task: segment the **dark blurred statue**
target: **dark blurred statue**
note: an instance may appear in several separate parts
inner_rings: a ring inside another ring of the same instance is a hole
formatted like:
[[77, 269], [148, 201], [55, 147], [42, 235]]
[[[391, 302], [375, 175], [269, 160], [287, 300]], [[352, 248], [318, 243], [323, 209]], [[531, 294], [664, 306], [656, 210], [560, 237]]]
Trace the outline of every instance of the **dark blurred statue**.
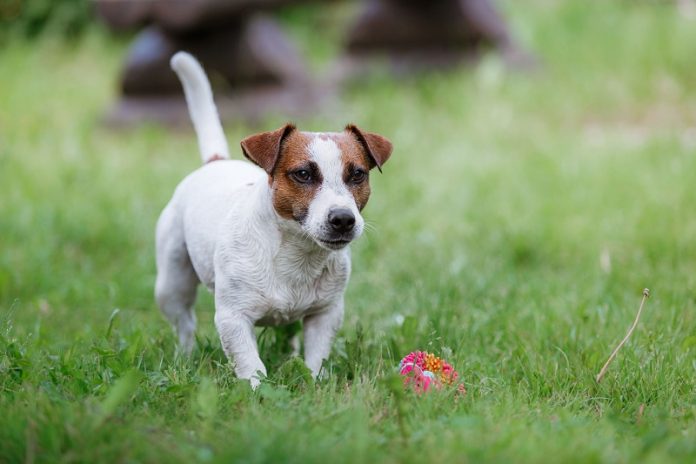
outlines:
[[407, 74], [411, 72], [444, 68], [476, 59], [486, 47], [494, 49], [502, 54], [503, 60], [512, 67], [519, 68], [531, 67], [535, 64], [534, 58], [513, 41], [503, 20], [489, 0], [364, 0], [362, 10], [349, 32], [346, 47], [346, 53], [339, 72], [350, 74], [361, 74], [375, 62], [385, 63], [392, 72]]
[[117, 125], [152, 120], [175, 124], [188, 123], [188, 116], [180, 84], [169, 66], [169, 59], [177, 50], [186, 50], [195, 55], [208, 73], [216, 93], [216, 99], [221, 116], [228, 119], [256, 120], [271, 112], [292, 116], [309, 110], [318, 97], [307, 73], [303, 59], [274, 21], [258, 13], [296, 2], [296, 0], [96, 0], [97, 13], [114, 29], [129, 29], [145, 26], [130, 48], [121, 77], [121, 99], [108, 117], [109, 122]]
[[364, 0], [359, 14], [348, 34], [345, 54], [335, 69], [335, 77], [321, 87], [311, 80], [303, 59], [274, 21], [262, 14], [282, 6], [310, 0], [96, 0], [97, 13], [115, 30], [144, 27], [130, 48], [121, 76], [121, 98], [108, 117], [112, 124], [126, 124], [149, 120], [188, 125], [188, 115], [180, 84], [169, 66], [169, 59], [178, 50], [187, 50], [199, 59], [209, 76], [216, 93], [216, 100], [222, 118], [255, 121], [270, 113], [281, 114], [287, 118], [300, 117], [316, 109], [333, 87], [347, 77], [363, 76], [376, 63], [386, 63], [392, 71], [403, 74], [452, 66], [477, 57], [485, 46], [499, 50], [507, 63], [517, 67], [529, 66], [535, 61], [511, 39], [505, 24], [489, 0]]

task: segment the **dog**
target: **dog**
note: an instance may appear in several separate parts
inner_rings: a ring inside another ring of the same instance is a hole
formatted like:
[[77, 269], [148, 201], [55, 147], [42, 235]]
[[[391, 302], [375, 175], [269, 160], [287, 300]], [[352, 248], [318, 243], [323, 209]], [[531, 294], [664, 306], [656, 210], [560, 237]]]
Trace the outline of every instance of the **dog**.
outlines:
[[259, 355], [254, 327], [283, 325], [302, 320], [304, 343], [304, 360], [315, 378], [319, 375], [324, 361], [328, 358], [335, 335], [342, 323], [344, 311], [344, 293], [351, 271], [349, 244], [362, 235], [365, 225], [361, 213], [370, 196], [369, 173], [376, 166], [379, 172], [392, 153], [392, 145], [385, 137], [348, 125], [343, 132], [319, 133], [300, 131], [292, 124], [245, 138], [241, 143], [243, 155], [252, 162], [230, 160], [226, 141], [206, 74], [194, 57], [184, 52], [179, 52], [171, 58], [171, 66], [182, 82], [191, 118], [197, 134], [203, 165], [180, 183], [158, 219], [156, 230], [156, 258], [157, 272], [155, 296], [158, 306], [177, 332], [181, 351], [191, 353], [197, 321], [193, 309], [199, 282], [215, 294], [215, 323], [225, 355], [232, 362], [237, 378], [249, 380], [254, 389], [268, 373]]

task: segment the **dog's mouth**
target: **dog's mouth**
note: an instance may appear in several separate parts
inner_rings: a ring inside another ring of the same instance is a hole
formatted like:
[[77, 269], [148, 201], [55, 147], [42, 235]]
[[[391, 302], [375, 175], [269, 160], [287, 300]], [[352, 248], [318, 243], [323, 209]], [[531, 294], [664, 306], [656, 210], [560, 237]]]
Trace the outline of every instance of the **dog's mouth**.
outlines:
[[325, 248], [332, 250], [339, 250], [343, 248], [349, 244], [353, 240], [349, 239], [322, 239], [316, 238], [318, 243]]

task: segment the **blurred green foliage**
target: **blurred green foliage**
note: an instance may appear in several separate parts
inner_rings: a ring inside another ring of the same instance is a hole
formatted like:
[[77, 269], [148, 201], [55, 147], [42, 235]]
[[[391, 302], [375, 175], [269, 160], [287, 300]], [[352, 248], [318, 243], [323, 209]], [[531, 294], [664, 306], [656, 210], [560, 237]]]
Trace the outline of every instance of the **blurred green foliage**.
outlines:
[[59, 37], [72, 39], [80, 36], [93, 20], [91, 0], [0, 0], [0, 40], [7, 40], [14, 36], [19, 36], [25, 38], [35, 38], [47, 32]]

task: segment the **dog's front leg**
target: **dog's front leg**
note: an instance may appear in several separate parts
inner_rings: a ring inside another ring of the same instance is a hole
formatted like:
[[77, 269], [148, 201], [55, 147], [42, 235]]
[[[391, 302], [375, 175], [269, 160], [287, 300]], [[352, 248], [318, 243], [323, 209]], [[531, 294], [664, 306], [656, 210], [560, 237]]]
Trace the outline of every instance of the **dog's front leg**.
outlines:
[[260, 373], [262, 377], [266, 376], [267, 372], [265, 367], [259, 356], [256, 338], [254, 331], [254, 322], [250, 320], [242, 313], [218, 307], [216, 309], [215, 322], [221, 341], [224, 352], [230, 361], [234, 362], [236, 376], [241, 379], [249, 380], [253, 389], [257, 388], [260, 383]]
[[305, 347], [305, 363], [312, 372], [315, 378], [319, 375], [323, 361], [329, 357], [334, 338], [343, 321], [344, 306], [342, 296], [325, 311], [304, 318], [303, 323], [303, 331]]

